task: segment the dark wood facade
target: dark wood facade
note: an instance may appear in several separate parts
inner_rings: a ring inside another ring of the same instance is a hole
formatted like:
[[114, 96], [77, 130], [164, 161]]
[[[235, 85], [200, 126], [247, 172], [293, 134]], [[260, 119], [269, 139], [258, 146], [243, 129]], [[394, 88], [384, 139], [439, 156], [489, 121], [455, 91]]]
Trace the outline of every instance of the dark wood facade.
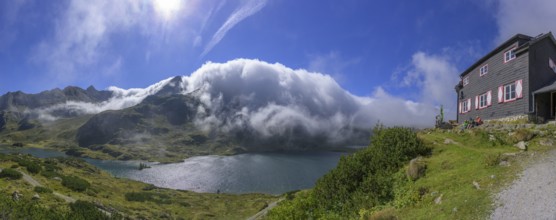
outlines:
[[550, 60], [556, 61], [556, 42], [552, 34], [548, 33], [534, 37], [519, 34], [512, 37], [471, 66], [460, 75], [462, 81], [456, 86], [458, 110], [457, 118], [458, 122], [479, 116], [485, 120], [502, 118], [520, 115], [533, 115], [545, 119], [554, 118], [556, 94], [552, 95], [551, 91], [539, 93], [535, 92], [556, 82], [556, 68], [550, 68]]

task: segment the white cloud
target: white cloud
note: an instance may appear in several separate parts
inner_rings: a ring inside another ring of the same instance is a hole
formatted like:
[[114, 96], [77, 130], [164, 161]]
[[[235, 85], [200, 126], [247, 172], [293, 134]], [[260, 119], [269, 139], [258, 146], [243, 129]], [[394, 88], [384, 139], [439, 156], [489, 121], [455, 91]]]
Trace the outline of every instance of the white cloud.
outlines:
[[497, 0], [498, 5], [497, 12], [495, 16], [498, 27], [498, 35], [495, 40], [495, 43], [498, 44], [506, 40], [512, 36], [518, 33], [526, 34], [532, 36], [537, 36], [538, 34], [545, 33], [556, 30], [556, 5], [556, 1], [552, 0], [532, 0], [528, 1], [518, 0]]
[[93, 1], [71, 0], [68, 7], [57, 20], [53, 38], [43, 40], [36, 49], [34, 61], [45, 64], [49, 68], [49, 72], [53, 74], [57, 81], [68, 82], [72, 82], [83, 67], [96, 66], [101, 58], [112, 55], [105, 52], [106, 47], [109, 45], [106, 37], [115, 32], [125, 30], [132, 26], [137, 24], [140, 18], [141, 6], [140, 1], [130, 1], [126, 0], [118, 1], [111, 1], [107, 0]]
[[[378, 120], [388, 125], [402, 125], [420, 127], [430, 127], [434, 122], [435, 106], [405, 100], [388, 94], [379, 88], [372, 96], [366, 97], [356, 96], [341, 88], [335, 80], [328, 75], [301, 69], [293, 70], [278, 63], [272, 64], [256, 60], [238, 59], [223, 63], [207, 63], [192, 74], [183, 78], [183, 85], [185, 93], [195, 92], [207, 108], [200, 111], [204, 112], [209, 111], [213, 117], [199, 118], [197, 123], [205, 127], [209, 125], [228, 129], [232, 129], [237, 126], [248, 126], [266, 136], [281, 134], [288, 131], [293, 127], [300, 126], [315, 134], [324, 133], [331, 137], [341, 134], [341, 129], [354, 127], [365, 128], [371, 128]], [[236, 109], [230, 106], [242, 106]], [[232, 111], [225, 114], [221, 112]]]
[[156, 93], [166, 86], [180, 86], [182, 93], [196, 96], [202, 104], [197, 108], [197, 117], [194, 121], [199, 128], [210, 130], [230, 131], [246, 129], [253, 131], [260, 137], [288, 136], [301, 130], [308, 135], [325, 138], [329, 143], [341, 143], [352, 140], [355, 129], [364, 129], [368, 131], [379, 121], [388, 126], [432, 127], [434, 120], [437, 111], [434, 105], [406, 100], [389, 94], [380, 87], [370, 96], [356, 96], [343, 89], [331, 76], [302, 69], [292, 69], [278, 63], [272, 64], [257, 60], [237, 59], [223, 63], [207, 63], [188, 76], [181, 77], [183, 83], [177, 84], [171, 79], [164, 80], [144, 89], [130, 89], [126, 90], [114, 87], [108, 89], [115, 94], [110, 100], [100, 103], [69, 102], [47, 108], [35, 110], [44, 119], [55, 119], [51, 113], [64, 109], [77, 113], [92, 114], [107, 110], [121, 109], [138, 104], [146, 97]]
[[46, 108], [34, 109], [28, 110], [32, 113], [36, 113], [39, 117], [41, 119], [49, 121], [56, 120], [55, 112], [62, 110], [68, 111], [77, 114], [94, 114], [108, 110], [118, 110], [130, 107], [136, 105], [148, 96], [156, 93], [169, 83], [172, 78], [168, 78], [146, 88], [139, 88], [123, 89], [112, 86], [107, 89], [112, 92], [112, 97], [106, 101], [98, 103], [67, 101], [67, 102], [47, 107]]
[[[412, 62], [408, 71], [402, 76], [400, 81], [401, 85], [413, 88], [414, 90], [418, 92], [419, 102], [437, 106], [443, 105], [446, 108], [451, 109], [455, 109], [455, 98], [456, 94], [454, 88], [459, 80], [458, 71], [447, 55], [440, 56], [427, 54], [423, 52], [417, 52], [412, 57]], [[393, 78], [397, 79], [397, 75]]]
[[[224, 23], [212, 37], [210, 41], [206, 45], [203, 52], [202, 51], [201, 57], [205, 56], [206, 54], [224, 38], [228, 31], [232, 29], [236, 25], [248, 17], [251, 16], [261, 10], [267, 4], [267, 0], [247, 0], [242, 3], [242, 5], [231, 14]], [[218, 6], [219, 8], [223, 6]]]

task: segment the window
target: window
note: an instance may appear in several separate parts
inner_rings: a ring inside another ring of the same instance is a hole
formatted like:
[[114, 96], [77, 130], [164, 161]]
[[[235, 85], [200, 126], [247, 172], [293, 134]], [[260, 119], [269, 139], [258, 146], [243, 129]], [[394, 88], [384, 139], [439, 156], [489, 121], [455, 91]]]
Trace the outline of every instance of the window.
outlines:
[[[523, 98], [523, 80], [520, 79], [515, 81], [508, 84], [502, 85], [498, 87], [498, 102], [501, 103], [506, 102], [513, 101], [517, 99]], [[488, 99], [487, 97], [487, 101], [488, 103]]]
[[462, 109], [463, 113], [468, 112], [470, 110], [470, 106], [468, 106], [468, 102], [466, 101], [465, 101], [462, 103], [463, 105]]
[[464, 114], [465, 113], [469, 112], [471, 109], [471, 99], [466, 99], [468, 100], [465, 100], [461, 102], [460, 103], [459, 107], [460, 109], [459, 108], [460, 113]]
[[485, 65], [480, 68], [480, 76], [482, 76], [488, 73], [488, 64]]
[[463, 80], [463, 86], [467, 86], [465, 85], [469, 84], [469, 77], [465, 77]]
[[483, 108], [487, 107], [487, 95], [486, 93], [479, 96], [479, 108]]
[[504, 88], [504, 101], [511, 101], [516, 99], [516, 83], [510, 83], [512, 84], [505, 85]]
[[515, 51], [516, 53], [516, 48], [513, 48], [504, 53], [504, 61], [505, 63], [510, 61], [516, 58]]

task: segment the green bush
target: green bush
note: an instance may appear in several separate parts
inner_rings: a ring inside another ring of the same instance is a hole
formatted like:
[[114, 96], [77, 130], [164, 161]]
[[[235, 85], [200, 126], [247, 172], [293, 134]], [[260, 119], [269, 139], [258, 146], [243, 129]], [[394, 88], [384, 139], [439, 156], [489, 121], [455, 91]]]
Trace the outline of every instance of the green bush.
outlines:
[[41, 165], [37, 163], [33, 162], [32, 162], [28, 164], [27, 163], [26, 168], [29, 173], [35, 174], [39, 173], [42, 169]]
[[128, 192], [130, 193], [125, 193], [125, 197], [127, 201], [135, 201], [140, 202], [151, 201], [160, 204], [170, 204], [172, 203], [169, 196], [168, 195], [152, 192]]
[[61, 177], [62, 175], [58, 173], [53, 171], [43, 170], [41, 173], [41, 175], [47, 178]]
[[2, 213], [2, 219], [63, 219], [67, 219], [64, 214], [57, 210], [44, 207], [38, 203], [34, 202], [29, 202], [24, 200], [14, 201], [8, 196], [4, 195], [0, 195], [0, 210]]
[[34, 186], [34, 191], [38, 193], [51, 193], [54, 192], [50, 189], [45, 187], [37, 186], [35, 188]]
[[74, 191], [81, 192], [85, 191], [86, 189], [90, 187], [90, 183], [87, 181], [81, 178], [74, 176], [64, 176], [66, 177], [62, 177], [62, 185]]
[[[359, 210], [372, 208], [393, 201], [395, 197], [393, 186], [396, 181], [394, 174], [400, 171], [407, 162], [420, 155], [429, 155], [431, 151], [417, 136], [415, 132], [409, 128], [396, 127], [392, 128], [385, 128], [379, 125], [373, 130], [373, 135], [370, 146], [349, 156], [343, 156], [335, 168], [318, 180], [313, 190], [281, 205], [271, 212], [270, 216], [275, 219], [286, 218], [302, 219], [313, 218], [324, 218], [333, 217], [338, 215], [342, 218], [356, 218]], [[416, 195], [410, 190], [410, 197]]]
[[18, 171], [10, 168], [5, 168], [7, 169], [3, 169], [0, 173], [0, 178], [8, 178], [16, 180], [17, 179], [21, 179], [23, 175]]
[[111, 216], [109, 216], [100, 211], [93, 203], [85, 201], [79, 200], [75, 202], [70, 204], [70, 209], [71, 211], [66, 219], [94, 220], [103, 220], [118, 219], [122, 219], [122, 216], [117, 213], [111, 213]]

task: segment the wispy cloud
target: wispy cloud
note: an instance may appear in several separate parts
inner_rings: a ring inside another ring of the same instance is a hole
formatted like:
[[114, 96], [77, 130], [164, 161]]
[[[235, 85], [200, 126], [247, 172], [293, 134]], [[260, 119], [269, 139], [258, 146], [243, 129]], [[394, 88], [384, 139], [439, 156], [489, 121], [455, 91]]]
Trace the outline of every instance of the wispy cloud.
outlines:
[[[114, 55], [106, 53], [106, 49], [109, 45], [108, 36], [116, 31], [128, 29], [131, 26], [138, 24], [140, 12], [140, 5], [138, 1], [126, 1], [128, 0], [116, 1], [103, 0], [97, 1], [88, 1], [72, 0], [69, 4], [68, 8], [63, 11], [62, 16], [57, 19], [54, 36], [43, 40], [36, 48], [32, 60], [41, 64], [45, 64], [49, 71], [53, 75], [57, 82], [66, 83], [74, 81], [77, 76], [76, 72], [84, 73], [82, 68], [97, 65], [100, 59], [109, 57]], [[111, 58], [117, 59], [118, 55]]]
[[248, 17], [256, 13], [265, 7], [267, 3], [267, 0], [247, 0], [232, 13], [224, 23], [212, 37], [210, 41], [206, 45], [201, 55], [202, 58], [209, 52], [224, 38], [228, 31], [232, 29], [236, 25]]

